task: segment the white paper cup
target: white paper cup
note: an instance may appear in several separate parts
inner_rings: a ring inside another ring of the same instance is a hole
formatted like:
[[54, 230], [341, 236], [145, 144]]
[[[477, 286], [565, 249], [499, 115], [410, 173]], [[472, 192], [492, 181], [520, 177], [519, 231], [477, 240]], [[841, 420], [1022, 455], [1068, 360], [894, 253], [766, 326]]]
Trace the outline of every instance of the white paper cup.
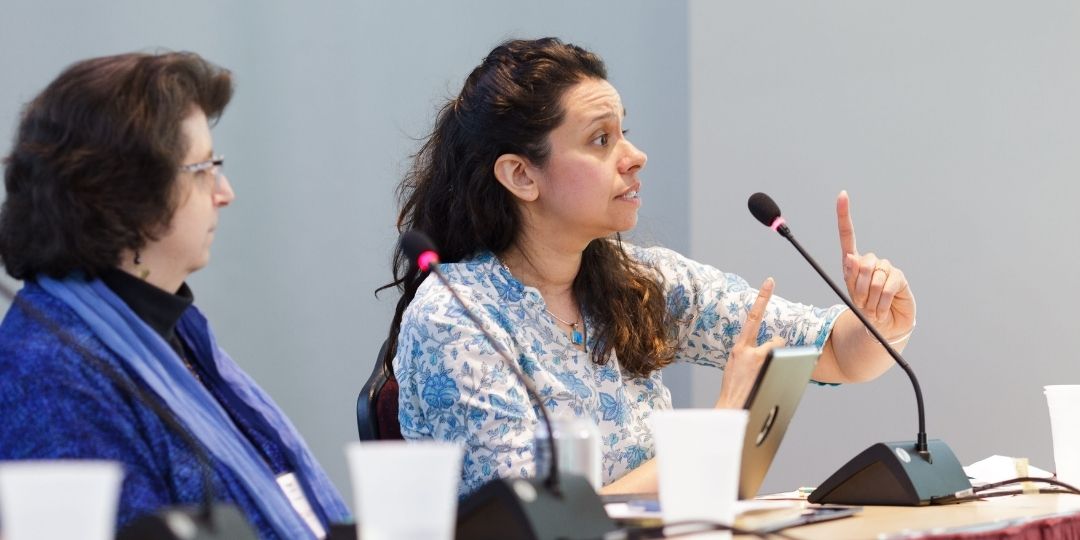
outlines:
[[87, 460], [0, 461], [0, 523], [3, 540], [110, 540], [114, 537], [123, 469], [118, 462]]
[[1080, 486], [1080, 385], [1051, 385], [1043, 388], [1047, 399], [1050, 418], [1057, 479], [1075, 486]]
[[662, 517], [666, 524], [690, 521], [705, 521], [730, 525], [734, 522], [743, 439], [748, 418], [748, 411], [725, 409], [656, 411], [650, 416], [655, 440], [659, 477], [659, 495]]
[[353, 507], [357, 522], [358, 535], [365, 540], [452, 540], [454, 533], [463, 448], [459, 444], [433, 441], [375, 441], [350, 443], [346, 448], [353, 490]]

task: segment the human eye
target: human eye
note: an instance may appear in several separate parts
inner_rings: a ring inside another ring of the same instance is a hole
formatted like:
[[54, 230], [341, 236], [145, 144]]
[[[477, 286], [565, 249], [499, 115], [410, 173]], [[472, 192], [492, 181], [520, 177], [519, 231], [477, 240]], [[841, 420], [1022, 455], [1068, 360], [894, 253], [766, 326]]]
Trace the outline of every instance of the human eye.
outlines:
[[215, 176], [213, 172], [213, 165], [203, 168], [201, 168], [194, 172], [194, 176], [195, 180], [201, 184], [207, 184], [213, 181]]
[[600, 146], [607, 146], [609, 141], [609, 136], [606, 132], [601, 132], [591, 140], [592, 144]]

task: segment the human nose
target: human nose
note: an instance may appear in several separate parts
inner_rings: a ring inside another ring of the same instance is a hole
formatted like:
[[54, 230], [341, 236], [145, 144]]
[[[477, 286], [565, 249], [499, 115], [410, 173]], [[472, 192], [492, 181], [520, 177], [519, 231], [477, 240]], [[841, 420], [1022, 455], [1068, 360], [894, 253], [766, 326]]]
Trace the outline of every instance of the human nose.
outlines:
[[223, 172], [219, 172], [217, 180], [215, 183], [214, 200], [216, 206], [221, 207], [228, 206], [235, 198], [235, 194], [227, 177]]
[[620, 172], [623, 174], [628, 174], [639, 171], [647, 164], [647, 155], [635, 146], [628, 140], [623, 140], [629, 149], [626, 154], [620, 161]]

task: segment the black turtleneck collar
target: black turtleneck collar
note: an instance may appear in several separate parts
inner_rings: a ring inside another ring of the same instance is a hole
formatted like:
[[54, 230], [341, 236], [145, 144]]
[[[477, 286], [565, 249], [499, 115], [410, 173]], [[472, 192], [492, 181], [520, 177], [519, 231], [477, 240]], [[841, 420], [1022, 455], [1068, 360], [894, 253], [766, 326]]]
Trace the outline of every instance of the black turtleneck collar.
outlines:
[[181, 316], [193, 302], [193, 295], [185, 282], [174, 295], [119, 269], [108, 269], [100, 275], [101, 280], [118, 296], [149, 326], [168, 341], [174, 336], [175, 327]]

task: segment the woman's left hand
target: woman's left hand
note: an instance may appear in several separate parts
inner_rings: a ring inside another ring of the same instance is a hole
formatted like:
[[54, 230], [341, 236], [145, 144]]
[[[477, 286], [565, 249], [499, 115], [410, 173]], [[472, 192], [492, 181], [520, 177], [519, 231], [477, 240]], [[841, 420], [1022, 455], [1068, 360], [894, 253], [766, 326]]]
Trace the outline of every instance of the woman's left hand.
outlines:
[[897, 339], [911, 332], [915, 323], [916, 309], [915, 301], [904, 273], [887, 259], [881, 259], [873, 253], [859, 254], [850, 211], [850, 201], [846, 191], [842, 191], [838, 196], [836, 209], [841, 247], [843, 272], [849, 295], [853, 303], [874, 325], [887, 340]]

